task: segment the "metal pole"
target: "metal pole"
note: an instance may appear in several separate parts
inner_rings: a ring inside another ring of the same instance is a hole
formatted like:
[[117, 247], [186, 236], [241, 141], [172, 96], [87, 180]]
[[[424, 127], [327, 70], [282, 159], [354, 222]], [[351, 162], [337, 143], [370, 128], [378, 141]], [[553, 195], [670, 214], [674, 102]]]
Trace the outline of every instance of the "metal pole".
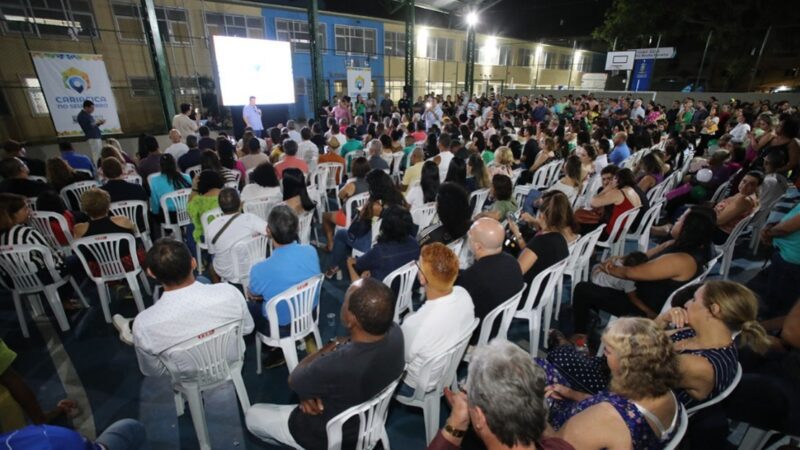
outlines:
[[576, 49], [577, 45], [577, 41], [575, 39], [573, 42], [572, 58], [571, 59], [570, 70], [567, 87], [568, 91], [570, 89], [572, 80], [575, 63]]
[[655, 69], [655, 64], [658, 58], [658, 53], [660, 46], [662, 36], [663, 35], [659, 34], [657, 40], [656, 48], [655, 52], [655, 56], [652, 62], [651, 67], [651, 78], [655, 76], [654, 67]]
[[406, 42], [405, 69], [405, 84], [404, 89], [410, 102], [414, 101], [413, 89], [414, 77], [415, 37], [415, 0], [407, 0], [405, 8], [406, 8], [405, 36]]
[[713, 34], [713, 30], [710, 30], [707, 39], [703, 54], [694, 86], [695, 91], [699, 86], [700, 79], [703, 68], [712, 36]]
[[755, 65], [752, 71], [750, 82], [748, 86], [748, 91], [752, 91], [753, 86], [761, 60], [765, 47], [771, 31], [771, 25], [766, 32], [759, 51]]
[[468, 27], [467, 38], [467, 52], [465, 76], [465, 91], [471, 96], [474, 92], [474, 74], [475, 52], [475, 29], [474, 24]]
[[309, 34], [310, 53], [312, 73], [312, 107], [311, 116], [317, 117], [317, 112], [325, 98], [325, 93], [322, 62], [317, 34], [318, 24], [318, 0], [310, 0], [308, 8]]
[[612, 46], [612, 51], [616, 51], [617, 42], [617, 38], [615, 36]]
[[159, 90], [160, 98], [162, 105], [162, 111], [164, 115], [164, 122], [168, 131], [171, 127], [171, 120], [175, 113], [175, 108], [172, 85], [169, 70], [167, 64], [156, 15], [155, 10], [154, 0], [141, 0], [141, 7], [144, 12], [145, 32]]

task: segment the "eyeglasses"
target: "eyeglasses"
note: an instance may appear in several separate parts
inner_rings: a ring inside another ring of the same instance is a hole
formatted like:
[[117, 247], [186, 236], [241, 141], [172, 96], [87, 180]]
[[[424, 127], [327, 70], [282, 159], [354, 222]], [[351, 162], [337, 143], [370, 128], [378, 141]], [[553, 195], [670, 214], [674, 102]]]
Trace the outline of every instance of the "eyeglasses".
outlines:
[[415, 263], [418, 269], [419, 273], [426, 277], [427, 280], [427, 277], [424, 272], [419, 261], [415, 261]]

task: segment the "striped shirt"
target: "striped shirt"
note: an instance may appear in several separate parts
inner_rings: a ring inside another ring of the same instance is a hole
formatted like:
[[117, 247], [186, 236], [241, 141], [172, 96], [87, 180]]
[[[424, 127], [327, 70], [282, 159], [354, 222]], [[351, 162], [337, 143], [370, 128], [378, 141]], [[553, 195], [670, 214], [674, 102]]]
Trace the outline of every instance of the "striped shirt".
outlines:
[[[49, 247], [48, 243], [44, 236], [35, 229], [23, 224], [16, 224], [8, 232], [0, 233], [0, 245], [4, 246], [25, 245], [40, 245]], [[43, 256], [39, 254], [32, 254], [31, 258], [37, 266], [41, 269], [45, 268]], [[60, 256], [57, 252], [53, 251], [53, 259], [56, 266], [64, 264]]]
[[[710, 394], [705, 399], [699, 400], [693, 398], [685, 391], [681, 389], [676, 389], [675, 392], [678, 399], [686, 408], [689, 408], [701, 404], [718, 396], [726, 389], [730, 386], [734, 379], [738, 370], [738, 352], [733, 342], [729, 345], [721, 348], [690, 350], [683, 350], [678, 353], [696, 355], [705, 358], [712, 366], [714, 373], [714, 386]], [[675, 333], [671, 336], [672, 342], [678, 342], [695, 336], [694, 330], [688, 329], [684, 329]]]

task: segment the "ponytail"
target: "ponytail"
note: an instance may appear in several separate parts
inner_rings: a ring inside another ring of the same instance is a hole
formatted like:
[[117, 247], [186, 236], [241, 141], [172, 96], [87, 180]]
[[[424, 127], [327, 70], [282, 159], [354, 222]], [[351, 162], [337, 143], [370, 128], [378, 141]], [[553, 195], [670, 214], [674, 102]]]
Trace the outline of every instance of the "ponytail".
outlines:
[[743, 323], [740, 331], [739, 338], [741, 345], [751, 348], [754, 351], [760, 354], [764, 353], [770, 348], [771, 343], [766, 331], [760, 323], [755, 320], [750, 320]]
[[738, 333], [740, 344], [746, 346], [759, 353], [765, 352], [770, 347], [770, 342], [764, 329], [756, 319], [758, 308], [758, 301], [753, 291], [741, 284], [732, 281], [714, 280], [704, 283], [703, 301], [706, 306], [717, 305], [720, 311], [718, 316], [733, 333]]

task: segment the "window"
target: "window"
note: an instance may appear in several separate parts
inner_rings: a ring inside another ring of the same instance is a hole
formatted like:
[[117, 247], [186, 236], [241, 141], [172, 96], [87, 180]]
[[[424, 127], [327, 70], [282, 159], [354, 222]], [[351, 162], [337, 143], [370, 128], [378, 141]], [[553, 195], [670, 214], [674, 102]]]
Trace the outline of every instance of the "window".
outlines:
[[194, 77], [172, 77], [171, 80], [173, 90], [176, 95], [187, 95], [196, 96], [200, 94], [199, 84], [197, 79]]
[[256, 17], [224, 14], [220, 13], [206, 12], [205, 16], [206, 36], [210, 37], [216, 35], [236, 37], [261, 38], [265, 38], [263, 17]]
[[477, 64], [486, 65], [498, 65], [498, 60], [499, 54], [497, 46], [483, 45], [478, 47], [476, 62]]
[[556, 55], [552, 53], [546, 51], [542, 53], [540, 65], [547, 69], [557, 69], [556, 59]]
[[50, 113], [38, 78], [27, 76], [28, 77], [22, 76], [22, 81], [28, 102], [33, 116], [46, 116]]
[[335, 48], [337, 54], [358, 54], [375, 56], [376, 52], [376, 30], [371, 28], [335, 25]]
[[561, 70], [570, 70], [572, 63], [572, 55], [566, 54], [559, 54], [558, 57], [558, 66], [557, 68]]
[[532, 50], [527, 48], [519, 48], [517, 57], [516, 66], [532, 66], [534, 62], [534, 54]]
[[131, 96], [134, 97], [150, 97], [158, 95], [158, 86], [155, 78], [145, 77], [130, 77], [129, 81]]
[[24, 32], [33, 34], [60, 37], [69, 39], [75, 36], [82, 37], [99, 36], [95, 26], [93, 11], [90, 0], [3, 0], [0, 4], [0, 13], [3, 17], [2, 26], [5, 32]]
[[450, 61], [454, 60], [454, 39], [431, 37], [427, 41], [427, 51], [426, 56], [429, 58], [442, 61]]
[[[276, 19], [276, 28], [277, 40], [282, 41], [291, 42], [294, 51], [310, 52], [310, 36], [308, 31], [309, 23], [304, 21], [284, 19]], [[317, 41], [318, 48], [322, 51], [327, 50], [326, 29], [325, 24], [318, 24]]]
[[394, 32], [386, 31], [384, 34], [384, 52], [386, 56], [404, 57], [406, 52], [406, 34], [403, 32]]
[[[178, 8], [155, 7], [158, 26], [162, 41], [169, 44], [191, 45], [191, 33], [186, 11]], [[111, 3], [119, 39], [125, 41], [131, 41], [144, 42], [144, 14], [138, 5], [122, 3]]]
[[307, 95], [307, 78], [295, 78], [294, 82], [295, 96], [303, 96]]

